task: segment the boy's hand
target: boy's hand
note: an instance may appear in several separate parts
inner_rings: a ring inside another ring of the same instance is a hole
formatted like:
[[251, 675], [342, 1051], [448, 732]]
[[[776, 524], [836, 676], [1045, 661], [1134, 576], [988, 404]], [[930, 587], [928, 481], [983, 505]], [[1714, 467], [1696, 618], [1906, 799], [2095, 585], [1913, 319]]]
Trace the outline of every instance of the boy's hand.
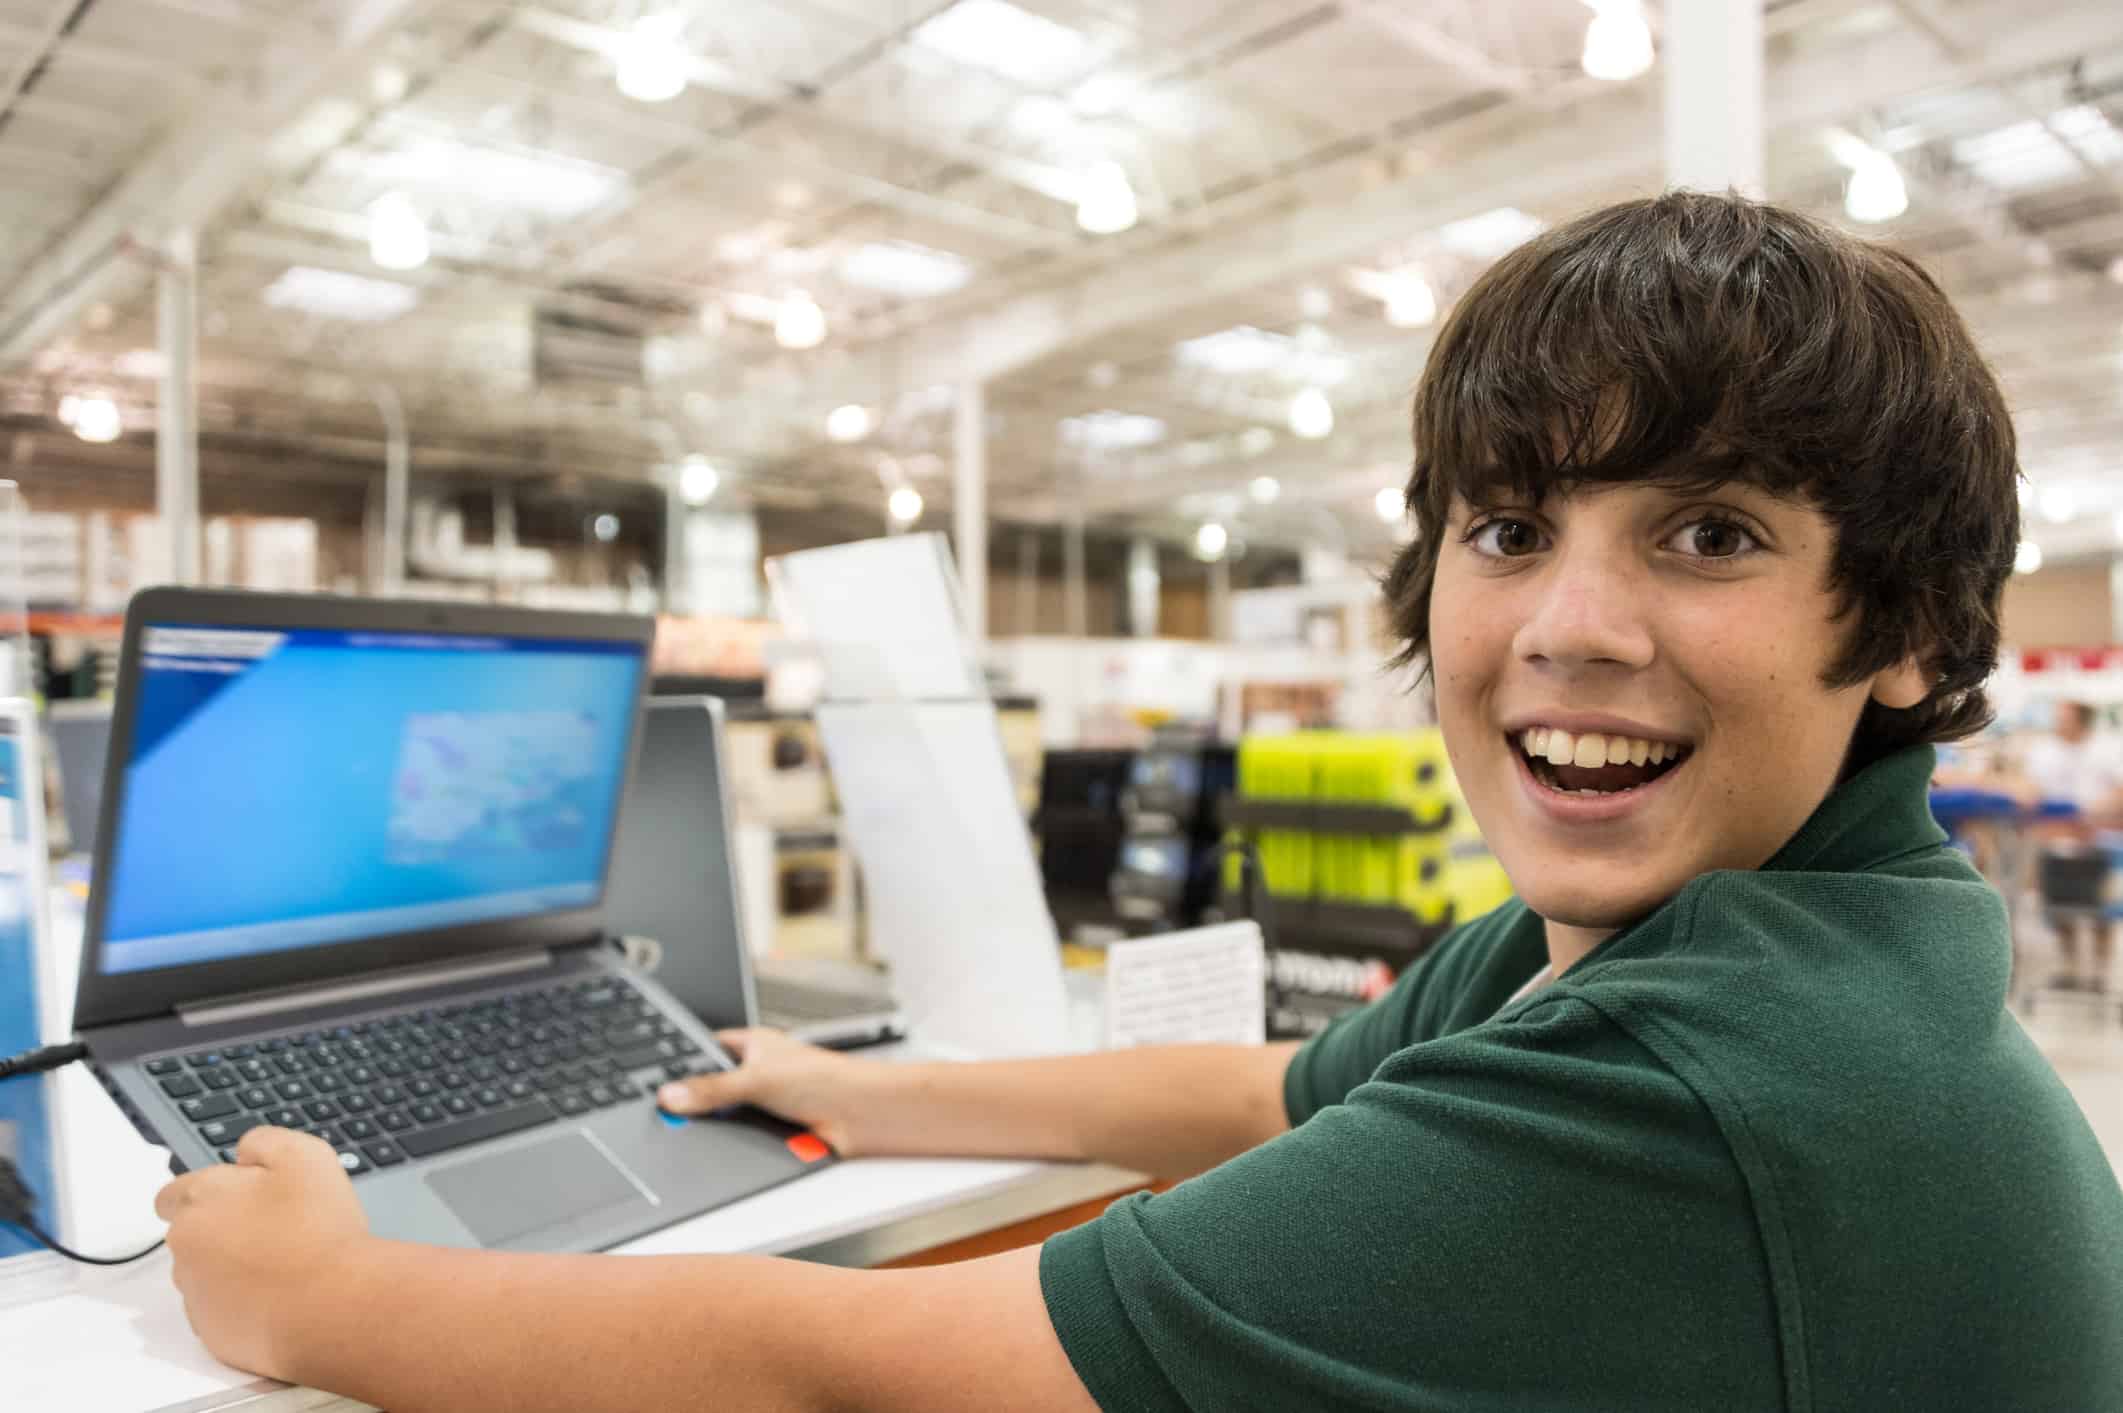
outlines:
[[857, 1121], [869, 1106], [859, 1084], [880, 1068], [801, 1042], [773, 1029], [749, 1028], [718, 1032], [717, 1041], [741, 1060], [738, 1069], [694, 1076], [662, 1085], [655, 1094], [660, 1108], [675, 1114], [702, 1114], [738, 1104], [752, 1104], [811, 1129], [845, 1157], [860, 1152], [863, 1138]]
[[319, 1138], [276, 1128], [258, 1128], [242, 1136], [236, 1165], [220, 1165], [177, 1178], [157, 1193], [155, 1212], [170, 1224], [167, 1240], [174, 1264], [173, 1275], [191, 1325], [215, 1357], [238, 1368], [298, 1383], [299, 1339], [314, 1306], [324, 1300], [371, 1237], [363, 1213], [333, 1149]]

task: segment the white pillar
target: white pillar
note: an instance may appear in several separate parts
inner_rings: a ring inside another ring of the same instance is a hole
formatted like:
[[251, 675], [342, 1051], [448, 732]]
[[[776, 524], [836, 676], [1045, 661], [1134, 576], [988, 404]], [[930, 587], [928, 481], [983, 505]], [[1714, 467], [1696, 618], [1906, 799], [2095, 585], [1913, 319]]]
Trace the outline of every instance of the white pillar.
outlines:
[[1208, 564], [1208, 587], [1210, 636], [1213, 641], [1222, 642], [1229, 641], [1232, 634], [1232, 589], [1229, 558], [1221, 556]]
[[963, 590], [968, 631], [976, 645], [984, 643], [987, 636], [987, 533], [984, 386], [978, 382], [969, 381], [959, 384], [954, 407], [954, 515], [957, 564]]
[[691, 610], [687, 588], [688, 575], [686, 536], [687, 518], [691, 510], [682, 493], [679, 469], [674, 465], [664, 468], [665, 486], [662, 601], [665, 613], [683, 616]]
[[1088, 606], [1086, 586], [1085, 517], [1078, 487], [1078, 501], [1070, 510], [1064, 532], [1064, 630], [1067, 636], [1080, 639], [1088, 635]]
[[1763, 0], [1692, 0], [1664, 6], [1660, 61], [1664, 81], [1665, 177], [1667, 186], [1717, 192], [1732, 188], [1757, 199], [1764, 197]]
[[399, 398], [391, 387], [379, 384], [371, 392], [385, 426], [385, 464], [382, 505], [381, 572], [377, 582], [371, 585], [370, 592], [387, 597], [401, 593], [406, 579], [410, 460], [409, 433]]
[[1128, 629], [1130, 636], [1141, 638], [1155, 637], [1158, 632], [1161, 584], [1156, 542], [1143, 535], [1130, 542], [1127, 578]]
[[1040, 630], [1038, 610], [1040, 549], [1039, 531], [1028, 528], [1021, 531], [1019, 537], [1018, 578], [1016, 597], [1015, 630], [1019, 636], [1032, 636]]
[[188, 585], [200, 583], [201, 563], [198, 444], [196, 265], [195, 241], [189, 231], [179, 231], [171, 238], [157, 276], [159, 350], [163, 362], [156, 438], [157, 510], [170, 546], [171, 582]]

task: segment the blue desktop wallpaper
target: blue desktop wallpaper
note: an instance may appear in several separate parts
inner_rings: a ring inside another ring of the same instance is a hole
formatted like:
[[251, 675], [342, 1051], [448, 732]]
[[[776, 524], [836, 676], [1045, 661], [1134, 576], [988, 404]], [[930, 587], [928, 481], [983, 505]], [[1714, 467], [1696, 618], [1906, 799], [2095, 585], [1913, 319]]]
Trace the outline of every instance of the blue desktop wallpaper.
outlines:
[[[643, 653], [633, 645], [490, 639], [456, 640], [296, 631], [260, 657], [214, 658], [209, 647], [159, 655], [151, 640], [143, 659], [124, 801], [110, 864], [103, 968], [110, 973], [344, 940], [482, 917], [517, 915], [594, 902], [619, 799]], [[180, 629], [211, 645], [218, 630]], [[238, 930], [209, 940], [185, 935]]]

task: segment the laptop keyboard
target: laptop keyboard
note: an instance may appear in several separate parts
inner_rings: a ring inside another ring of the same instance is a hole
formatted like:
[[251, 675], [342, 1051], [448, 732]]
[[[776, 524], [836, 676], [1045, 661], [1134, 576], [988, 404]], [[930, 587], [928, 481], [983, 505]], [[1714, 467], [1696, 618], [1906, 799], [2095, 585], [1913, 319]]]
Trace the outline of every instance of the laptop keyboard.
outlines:
[[146, 1060], [144, 1067], [204, 1141], [229, 1163], [241, 1134], [265, 1124], [309, 1132], [330, 1142], [347, 1172], [357, 1176], [566, 1117], [640, 1101], [663, 1079], [706, 1068], [701, 1051], [657, 1006], [620, 978], [604, 977], [559, 983], [480, 1000], [377, 1017], [324, 1030], [290, 1032], [219, 1049], [176, 1053]]

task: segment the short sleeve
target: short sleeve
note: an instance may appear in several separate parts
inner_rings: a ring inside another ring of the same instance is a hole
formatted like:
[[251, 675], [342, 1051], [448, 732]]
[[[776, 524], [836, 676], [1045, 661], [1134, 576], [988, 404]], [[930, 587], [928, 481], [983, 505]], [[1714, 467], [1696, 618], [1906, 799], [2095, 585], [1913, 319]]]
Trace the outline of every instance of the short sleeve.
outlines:
[[1051, 1239], [1042, 1253], [1041, 1284], [1056, 1334], [1103, 1409], [1298, 1408], [1435, 1409], [1780, 1407], [1779, 1359], [1767, 1274], [1740, 1176], [1706, 1111], [1650, 1054], [1580, 1001], [1556, 1001], [1520, 1018], [1403, 1051], [1349, 1096], [1278, 1139], [1160, 1195], [1124, 1198], [1095, 1222]]

